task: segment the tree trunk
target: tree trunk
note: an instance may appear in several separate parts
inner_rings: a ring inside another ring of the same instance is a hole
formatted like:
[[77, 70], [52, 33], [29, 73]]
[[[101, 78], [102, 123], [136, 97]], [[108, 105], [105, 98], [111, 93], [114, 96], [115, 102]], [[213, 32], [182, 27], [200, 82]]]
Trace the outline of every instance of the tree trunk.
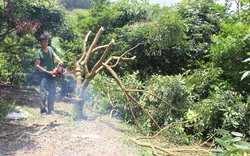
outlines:
[[[81, 82], [80, 78], [78, 81], [77, 79], [77, 88], [75, 97], [76, 101], [76, 104], [74, 106], [74, 120], [83, 119], [84, 119], [85, 116], [83, 112], [83, 108], [85, 101], [86, 98], [84, 97], [88, 96], [86, 94], [86, 89], [87, 89], [89, 84], [89, 80], [85, 80], [82, 85]], [[78, 82], [79, 81], [80, 81], [80, 83]]]
[[[111, 66], [115, 67], [120, 61], [129, 61], [135, 59], [135, 57], [129, 58], [125, 58], [124, 55], [138, 46], [139, 44], [134, 47], [128, 51], [127, 51], [122, 55], [118, 57], [116, 56], [111, 56], [110, 58], [106, 59], [111, 48], [115, 43], [113, 39], [106, 45], [97, 46], [98, 41], [104, 29], [102, 26], [97, 33], [92, 43], [88, 49], [87, 51], [87, 44], [88, 38], [91, 33], [91, 31], [89, 31], [85, 38], [83, 42], [82, 56], [81, 57], [75, 64], [76, 68], [75, 72], [76, 76], [77, 85], [75, 97], [76, 103], [74, 106], [74, 114], [75, 120], [84, 118], [83, 109], [84, 103], [86, 99], [86, 89], [87, 89], [90, 82], [97, 74], [101, 72], [104, 68], [103, 63], [104, 65], [104, 62], [107, 67], [110, 62], [115, 61], [116, 63]], [[105, 48], [105, 49], [101, 57], [96, 62], [94, 66], [89, 70], [88, 64], [91, 54], [103, 48]]]

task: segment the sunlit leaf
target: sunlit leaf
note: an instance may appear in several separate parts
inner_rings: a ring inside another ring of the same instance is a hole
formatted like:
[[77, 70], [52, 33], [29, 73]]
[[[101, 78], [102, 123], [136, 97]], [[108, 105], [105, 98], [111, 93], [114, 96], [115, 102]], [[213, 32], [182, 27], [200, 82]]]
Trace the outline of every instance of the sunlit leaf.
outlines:
[[248, 58], [243, 61], [243, 62], [247, 62], [250, 61], [250, 58]]
[[242, 80], [248, 76], [250, 75], [250, 71], [245, 72], [242, 76], [241, 79]]
[[231, 132], [232, 135], [239, 137], [243, 137], [242, 133], [236, 132]]
[[249, 148], [248, 146], [244, 146], [235, 144], [233, 144], [236, 148], [246, 150], [250, 149]]
[[243, 40], [249, 39], [250, 38], [250, 34], [247, 34], [244, 38]]
[[243, 151], [245, 150], [241, 149], [238, 148], [231, 151], [232, 154], [236, 154], [242, 156], [243, 156], [245, 152]]
[[233, 142], [237, 142], [242, 140], [242, 138], [240, 137], [236, 137], [232, 139]]

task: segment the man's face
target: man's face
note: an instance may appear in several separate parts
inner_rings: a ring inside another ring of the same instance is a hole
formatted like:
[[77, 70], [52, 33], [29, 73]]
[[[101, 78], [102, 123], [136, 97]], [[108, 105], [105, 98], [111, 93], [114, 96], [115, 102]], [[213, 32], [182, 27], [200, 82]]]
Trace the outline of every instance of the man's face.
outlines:
[[40, 42], [41, 46], [43, 47], [47, 47], [48, 45], [48, 40], [43, 40], [41, 41]]

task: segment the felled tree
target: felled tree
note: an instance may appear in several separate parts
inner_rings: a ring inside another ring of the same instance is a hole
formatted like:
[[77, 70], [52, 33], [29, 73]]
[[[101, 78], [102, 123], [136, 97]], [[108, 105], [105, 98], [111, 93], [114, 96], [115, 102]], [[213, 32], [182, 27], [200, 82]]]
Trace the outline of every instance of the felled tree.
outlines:
[[[108, 58], [107, 57], [109, 52], [111, 48], [115, 43], [116, 42], [112, 39], [107, 45], [102, 45], [98, 46], [97, 44], [101, 35], [105, 28], [101, 27], [97, 33], [88, 50], [86, 46], [88, 41], [89, 36], [91, 33], [91, 31], [88, 32], [83, 42], [82, 56], [81, 57], [75, 64], [76, 68], [76, 75], [77, 85], [75, 98], [77, 103], [74, 107], [75, 116], [75, 120], [83, 117], [83, 106], [85, 101], [84, 98], [86, 93], [86, 89], [87, 89], [90, 82], [93, 78], [105, 68], [105, 66], [109, 66], [110, 61], [116, 61], [113, 67], [117, 65], [120, 61], [128, 61], [133, 60], [136, 58], [135, 56], [131, 58], [126, 58], [124, 57], [126, 53], [127, 53], [138, 46], [138, 45], [127, 51], [123, 54], [120, 56], [112, 56]], [[88, 64], [91, 54], [102, 48], [105, 48], [104, 52], [100, 58], [91, 69], [89, 69]]]

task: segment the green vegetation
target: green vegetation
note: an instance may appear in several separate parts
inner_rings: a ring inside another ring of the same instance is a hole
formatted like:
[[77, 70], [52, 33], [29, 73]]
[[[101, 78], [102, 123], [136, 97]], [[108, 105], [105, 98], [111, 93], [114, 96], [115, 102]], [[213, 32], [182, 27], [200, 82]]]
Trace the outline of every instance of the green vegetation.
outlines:
[[[71, 5], [73, 1], [49, 1], [42, 1], [32, 0], [26, 1], [15, 0], [0, 2], [0, 49], [0, 82], [6, 82], [13, 85], [31, 85], [38, 84], [33, 80], [37, 80], [33, 63], [34, 53], [38, 46], [36, 39], [41, 33], [45, 33], [52, 39], [51, 43], [57, 52], [60, 53], [69, 70], [75, 69], [75, 63], [82, 54], [82, 43], [85, 36], [90, 30], [95, 33], [103, 26], [105, 30], [100, 39], [98, 45], [105, 45], [113, 38], [116, 44], [111, 50], [109, 56], [120, 56], [127, 50], [140, 43], [140, 45], [128, 53], [127, 57], [137, 56], [135, 61], [123, 63], [118, 67], [113, 68], [128, 92], [136, 100], [130, 101], [122, 89], [118, 87], [112, 76], [105, 70], [91, 81], [87, 93], [86, 105], [93, 106], [94, 110], [104, 113], [109, 113], [112, 109], [112, 115], [122, 119], [127, 123], [135, 125], [142, 134], [152, 136], [165, 127], [172, 123], [184, 123], [173, 126], [167, 131], [161, 134], [166, 140], [170, 139], [177, 144], [193, 144], [198, 141], [209, 142], [214, 147], [221, 146], [220, 150], [215, 151], [226, 154], [249, 154], [250, 120], [249, 75], [249, 62], [250, 42], [250, 11], [249, 0], [240, 0], [236, 11], [230, 11], [228, 7], [232, 2], [228, 0], [226, 5], [219, 5], [212, 0], [204, 1], [183, 0], [182, 2], [170, 7], [166, 6], [162, 8], [158, 5], [150, 5], [147, 0], [126, 1], [122, 0], [114, 2], [107, 0], [101, 1], [97, 0], [85, 1], [87, 10], [79, 10], [82, 6]], [[98, 50], [91, 57], [88, 63], [91, 67], [98, 61], [102, 53]], [[64, 79], [71, 88], [63, 96], [72, 94], [75, 86], [73, 77]], [[4, 115], [9, 108], [1, 103], [0, 116]], [[61, 3], [67, 3], [70, 9], [77, 8], [71, 11], [65, 9]], [[88, 40], [93, 40], [95, 34], [91, 34]], [[240, 138], [236, 135], [241, 134]]]

